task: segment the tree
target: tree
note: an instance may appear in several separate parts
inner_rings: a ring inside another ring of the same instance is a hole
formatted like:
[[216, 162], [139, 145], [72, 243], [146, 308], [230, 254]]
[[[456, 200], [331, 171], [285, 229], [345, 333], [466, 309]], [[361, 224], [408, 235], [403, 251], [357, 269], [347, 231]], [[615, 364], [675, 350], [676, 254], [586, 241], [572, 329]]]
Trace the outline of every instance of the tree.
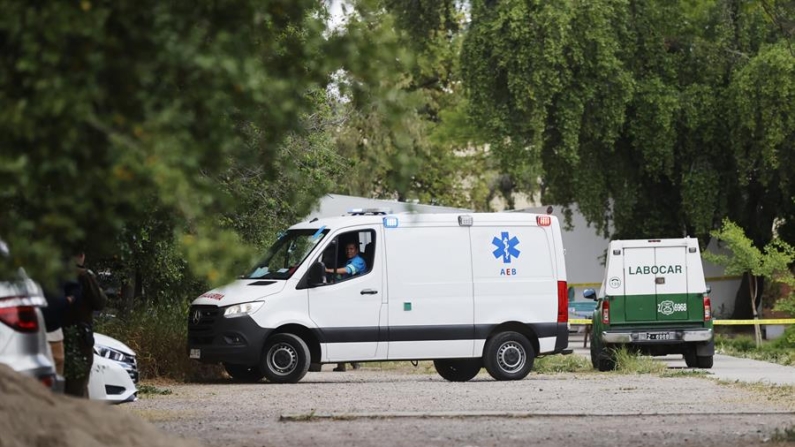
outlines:
[[[472, 1], [472, 22], [464, 43], [462, 61], [471, 114], [495, 132], [505, 135], [543, 163], [542, 200], [570, 207], [575, 203], [588, 221], [607, 237], [627, 238], [696, 236], [705, 247], [711, 232], [726, 217], [742, 226], [759, 249], [772, 239], [774, 222], [782, 239], [795, 244], [795, 189], [790, 181], [795, 153], [795, 57], [791, 51], [794, 10], [791, 0], [748, 2], [733, 0], [653, 2], [621, 0], [538, 2]], [[735, 305], [736, 313], [747, 308]]]
[[[16, 259], [39, 279], [52, 278], [70, 252], [85, 246], [95, 257], [119, 254], [121, 248], [149, 240], [154, 244], [175, 244], [178, 259], [184, 260], [199, 277], [217, 284], [231, 277], [237, 265], [252, 254], [232, 224], [218, 225], [235, 214], [234, 185], [219, 189], [217, 180], [246, 164], [258, 167], [265, 181], [278, 173], [295, 180], [295, 158], [278, 153], [296, 143], [284, 140], [302, 129], [301, 116], [317, 105], [308, 91], [325, 88], [331, 74], [354, 59], [358, 43], [355, 36], [328, 36], [322, 1], [308, 0], [159, 2], [155, 1], [79, 2], [7, 1], [0, 1], [0, 42], [4, 50], [0, 60], [0, 205], [0, 235], [10, 243]], [[283, 204], [294, 190], [286, 189], [277, 200]], [[364, 65], [360, 62], [350, 72], [362, 73]]]
[[774, 219], [791, 217], [793, 190], [787, 180], [791, 171], [795, 137], [792, 56], [786, 50], [790, 45], [759, 4], [733, 0], [656, 2], [631, 0], [601, 0], [589, 2], [472, 1], [472, 23], [463, 45], [463, 68], [473, 116], [497, 132], [501, 132], [543, 160], [544, 201], [569, 205], [576, 203], [587, 219], [605, 234], [618, 238], [698, 236], [704, 244], [710, 233], [726, 215], [748, 229], [757, 247], [771, 240]]
[[704, 259], [726, 267], [726, 274], [733, 275], [748, 275], [749, 283], [750, 306], [755, 323], [756, 346], [761, 347], [761, 332], [758, 322], [757, 306], [761, 307], [761, 302], [757, 305], [757, 297], [762, 295], [758, 283], [758, 278], [764, 278], [773, 283], [785, 284], [791, 287], [795, 285], [795, 277], [790, 270], [789, 266], [795, 262], [795, 248], [780, 239], [775, 238], [766, 245], [763, 250], [758, 249], [739, 226], [726, 218], [721, 228], [712, 232], [712, 236], [724, 243], [732, 255], [728, 256], [704, 252]]
[[[502, 192], [510, 202], [515, 183], [525, 177], [505, 174], [518, 172], [522, 163], [501, 163], [484, 148], [486, 144], [500, 142], [500, 138], [493, 139], [463, 110], [464, 98], [459, 59], [462, 40], [465, 33], [465, 13], [455, 1], [419, 2], [412, 0], [384, 0], [369, 3], [372, 8], [366, 20], [379, 25], [369, 27], [370, 41], [379, 43], [380, 48], [393, 47], [395, 56], [384, 60], [379, 66], [383, 67], [375, 81], [356, 84], [358, 91], [338, 141], [339, 151], [351, 161], [341, 190], [350, 194], [400, 199], [418, 199], [425, 203], [453, 206], [464, 206], [487, 211], [491, 197]], [[361, 15], [352, 17], [348, 25], [350, 29], [360, 29]], [[392, 95], [388, 101], [381, 99], [389, 96], [378, 92], [386, 88], [392, 89]]]

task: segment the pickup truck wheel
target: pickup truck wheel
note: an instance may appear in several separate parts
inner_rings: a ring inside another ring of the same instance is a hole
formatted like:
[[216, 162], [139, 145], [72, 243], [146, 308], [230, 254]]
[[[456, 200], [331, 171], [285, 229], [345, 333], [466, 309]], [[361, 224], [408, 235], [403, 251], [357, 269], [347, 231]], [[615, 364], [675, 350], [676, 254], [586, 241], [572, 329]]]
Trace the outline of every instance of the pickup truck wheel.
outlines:
[[695, 346], [691, 348], [686, 348], [685, 353], [684, 351], [683, 357], [685, 361], [687, 367], [692, 368], [697, 367], [697, 358]]
[[265, 375], [259, 365], [250, 366], [222, 363], [226, 371], [235, 381], [247, 383], [255, 383], [260, 381]]
[[601, 349], [601, 342], [594, 337], [593, 330], [590, 336], [590, 356], [592, 365], [594, 369], [598, 369], [598, 356]]
[[697, 365], [696, 365], [698, 368], [709, 369], [713, 367], [713, 357], [714, 356], [711, 355], [707, 356], [697, 356]]
[[302, 379], [309, 369], [310, 361], [310, 352], [305, 342], [299, 337], [293, 334], [285, 333], [272, 335], [266, 342], [263, 351], [262, 368], [268, 381], [276, 383], [296, 383]]
[[475, 359], [446, 359], [434, 360], [434, 366], [438, 374], [443, 378], [452, 382], [465, 382], [470, 380], [478, 374], [482, 366], [482, 361], [479, 357]]
[[615, 355], [613, 347], [609, 345], [605, 345], [598, 339], [597, 343], [592, 343], [591, 354], [591, 360], [594, 367], [602, 372], [615, 370], [616, 366]]
[[483, 363], [489, 374], [496, 380], [520, 380], [526, 377], [532, 369], [535, 357], [533, 346], [525, 336], [517, 332], [509, 331], [496, 334], [487, 341], [484, 350]]

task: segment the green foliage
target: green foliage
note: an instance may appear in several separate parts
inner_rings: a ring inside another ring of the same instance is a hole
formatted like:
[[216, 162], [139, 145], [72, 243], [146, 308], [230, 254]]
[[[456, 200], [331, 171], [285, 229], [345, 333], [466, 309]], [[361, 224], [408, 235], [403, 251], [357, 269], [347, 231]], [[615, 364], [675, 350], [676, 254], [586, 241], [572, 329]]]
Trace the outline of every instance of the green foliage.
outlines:
[[757, 347], [753, 338], [749, 336], [743, 335], [732, 337], [722, 335], [716, 336], [716, 348], [717, 352], [729, 355], [748, 358], [775, 363], [788, 366], [795, 365], [795, 326], [789, 326], [781, 337], [774, 340], [765, 342]]
[[[125, 320], [114, 318], [102, 318], [97, 321], [95, 331], [115, 338], [127, 345], [136, 352], [141, 380], [164, 378], [183, 381], [208, 373], [194, 361], [189, 359], [185, 351], [187, 344], [187, 336], [186, 325], [189, 305], [185, 300], [150, 303], [141, 303], [135, 306]], [[208, 372], [212, 376], [219, 374], [219, 370]]]
[[791, 20], [794, 13], [791, 2], [688, 1], [650, 2], [636, 0], [556, 1], [471, 1], [471, 23], [463, 44], [462, 69], [472, 117], [492, 133], [501, 135], [525, 153], [497, 146], [495, 151], [517, 162], [539, 158], [543, 161], [542, 187], [544, 202], [578, 206], [589, 222], [606, 235], [621, 238], [698, 236], [704, 243], [717, 223], [727, 216], [745, 228], [758, 248], [771, 239], [774, 220], [783, 222], [780, 233], [789, 242], [795, 241], [795, 188], [790, 180], [795, 154], [795, 108]]
[[[166, 3], [153, 1], [24, 3], [1, 1], [0, 36], [4, 50], [0, 68], [0, 180], [1, 236], [8, 241], [18, 262], [42, 280], [53, 278], [63, 259], [77, 247], [88, 247], [91, 259], [114, 257], [138, 256], [136, 244], [174, 244], [164, 251], [176, 251], [198, 277], [215, 284], [228, 280], [251, 253], [232, 225], [218, 225], [219, 217], [233, 214], [236, 188], [219, 188], [217, 179], [242, 165], [256, 166], [268, 177], [281, 172], [294, 182], [305, 159], [282, 152], [299, 143], [308, 114], [319, 102], [307, 92], [324, 89], [330, 76], [356, 48], [354, 39], [327, 39], [323, 4], [312, 0], [272, 0], [268, 1]], [[279, 205], [290, 202], [290, 194], [318, 195], [318, 189], [280, 189]], [[296, 210], [306, 209], [305, 199]]]
[[[795, 262], [795, 248], [780, 239], [774, 239], [767, 244], [763, 250], [758, 249], [737, 224], [725, 219], [721, 228], [712, 232], [711, 235], [723, 243], [727, 249], [731, 252], [731, 256], [704, 252], [704, 259], [725, 267], [726, 275], [741, 275], [747, 273], [755, 277], [763, 277], [773, 282], [787, 285], [791, 287], [795, 285], [795, 278], [789, 266]], [[795, 295], [791, 294], [779, 300], [778, 308], [783, 310], [792, 309], [795, 305]], [[755, 302], [757, 294], [754, 281], [752, 281], [751, 299]]]
[[755, 342], [752, 337], [744, 335], [733, 337], [720, 336], [716, 337], [716, 347], [723, 352], [739, 352], [744, 353], [752, 351], [756, 349]]
[[737, 275], [748, 273], [795, 286], [795, 279], [790, 271], [788, 266], [795, 261], [795, 249], [785, 242], [775, 238], [762, 250], [758, 249], [746, 235], [743, 229], [726, 218], [721, 228], [712, 232], [711, 235], [723, 243], [733, 256], [719, 255], [705, 252], [704, 257], [712, 262], [725, 266], [727, 275]]

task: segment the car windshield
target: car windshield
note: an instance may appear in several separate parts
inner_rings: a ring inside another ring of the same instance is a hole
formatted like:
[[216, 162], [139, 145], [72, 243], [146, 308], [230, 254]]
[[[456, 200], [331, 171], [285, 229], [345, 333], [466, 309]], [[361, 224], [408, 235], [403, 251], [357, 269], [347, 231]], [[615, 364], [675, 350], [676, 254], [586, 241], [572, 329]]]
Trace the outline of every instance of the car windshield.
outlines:
[[265, 258], [260, 262], [246, 275], [241, 279], [289, 279], [313, 249], [329, 231], [322, 227], [318, 229], [304, 230], [292, 230], [287, 232], [279, 238], [271, 248]]

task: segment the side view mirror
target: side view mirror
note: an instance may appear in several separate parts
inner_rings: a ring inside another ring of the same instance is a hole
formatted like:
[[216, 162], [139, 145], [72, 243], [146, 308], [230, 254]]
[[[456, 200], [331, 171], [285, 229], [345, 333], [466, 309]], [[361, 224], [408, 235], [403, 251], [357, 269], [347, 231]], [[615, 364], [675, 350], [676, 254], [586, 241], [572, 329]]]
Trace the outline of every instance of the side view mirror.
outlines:
[[590, 288], [583, 290], [583, 296], [585, 299], [594, 300], [594, 301], [597, 299], [595, 290], [591, 288]]
[[323, 262], [316, 262], [312, 264], [309, 270], [308, 283], [309, 287], [315, 287], [319, 286], [324, 285], [326, 281], [325, 270], [325, 266]]

